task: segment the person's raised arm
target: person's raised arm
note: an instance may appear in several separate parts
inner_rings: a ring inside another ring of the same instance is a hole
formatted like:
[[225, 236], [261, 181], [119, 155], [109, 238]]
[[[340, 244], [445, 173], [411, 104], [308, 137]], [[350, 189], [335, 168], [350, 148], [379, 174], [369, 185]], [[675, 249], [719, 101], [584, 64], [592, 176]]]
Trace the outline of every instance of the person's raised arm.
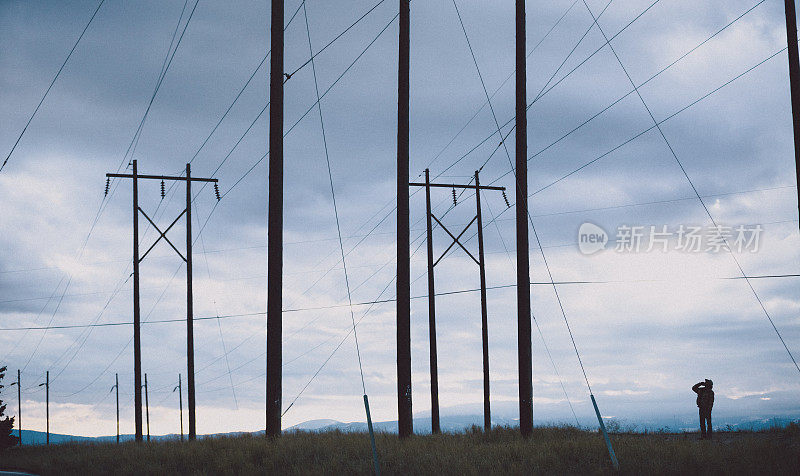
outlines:
[[700, 388], [704, 386], [706, 384], [703, 382], [698, 382], [692, 387], [692, 391], [696, 392], [694, 393], [699, 393]]

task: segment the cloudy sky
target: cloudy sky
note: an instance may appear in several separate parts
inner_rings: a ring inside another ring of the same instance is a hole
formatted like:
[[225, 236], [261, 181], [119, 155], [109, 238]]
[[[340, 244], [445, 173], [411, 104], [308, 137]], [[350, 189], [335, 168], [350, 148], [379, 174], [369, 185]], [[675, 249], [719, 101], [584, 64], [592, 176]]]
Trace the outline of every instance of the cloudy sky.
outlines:
[[[542, 247], [531, 232], [532, 308], [536, 318], [533, 346], [536, 421], [563, 421], [593, 417], [587, 389], [564, 319], [568, 319], [591, 386], [605, 415], [634, 419], [656, 414], [694, 417], [692, 383], [714, 378], [718, 413], [745, 416], [797, 415], [800, 376], [759, 303], [759, 298], [791, 351], [800, 352], [798, 277], [742, 279], [737, 262], [748, 276], [798, 274], [798, 222], [782, 1], [587, 0], [601, 31], [583, 1], [528, 2], [529, 117], [530, 214]], [[195, 324], [198, 433], [260, 429], [264, 426], [267, 128], [268, 68], [255, 69], [269, 51], [269, 1], [126, 1], [105, 1], [0, 175], [0, 364], [22, 370], [25, 428], [44, 429], [44, 373], [50, 371], [52, 432], [107, 436], [115, 432], [112, 384], [119, 373], [123, 432], [133, 432], [131, 326], [40, 328], [131, 322], [131, 183], [113, 180], [104, 199], [105, 172], [124, 171], [132, 157], [142, 173], [179, 174], [190, 160], [193, 175], [218, 177], [223, 198], [218, 204], [212, 188], [195, 188], [195, 317], [207, 318]], [[320, 123], [310, 63], [286, 82], [283, 406], [285, 427], [316, 418], [363, 421], [361, 387]], [[384, 1], [315, 59], [322, 113], [354, 303], [394, 298], [397, 2]], [[412, 4], [411, 179], [428, 167], [439, 182], [467, 182], [479, 167], [482, 181], [512, 188], [513, 131], [501, 148], [492, 109], [502, 127], [514, 114], [514, 2], [455, 0], [492, 104], [490, 109], [452, 0]], [[5, 158], [98, 3], [0, 0], [0, 151]], [[498, 410], [512, 407], [517, 395], [514, 215], [497, 192], [486, 192], [484, 201], [492, 400]], [[479, 293], [465, 292], [437, 298], [441, 406], [479, 409], [482, 399]], [[176, 378], [185, 376], [185, 324], [155, 322], [142, 325], [143, 365], [150, 386], [151, 430], [154, 434], [178, 432]], [[396, 420], [395, 315], [392, 301], [353, 307], [374, 420]], [[295, 71], [309, 59], [309, 35], [315, 53], [375, 5], [378, 0], [312, 1], [286, 0], [286, 22], [286, 71]], [[412, 196], [412, 359], [415, 415], [430, 410], [423, 193]], [[185, 270], [179, 257], [162, 240], [141, 266], [143, 320], [173, 320], [185, 317]], [[761, 228], [757, 245], [735, 252], [679, 249], [679, 227], [701, 227], [705, 241], [712, 223], [703, 203], [719, 226]], [[453, 252], [436, 267], [438, 292], [474, 290], [479, 284], [477, 268], [465, 253]], [[140, 185], [140, 205], [163, 229], [182, 211], [183, 189], [169, 187], [162, 201], [157, 181]], [[449, 189], [433, 193], [435, 212], [452, 229], [463, 228], [474, 215], [474, 196], [463, 194], [454, 208]], [[578, 229], [587, 222], [604, 229], [610, 239], [605, 250], [586, 256], [578, 247]], [[627, 251], [617, 236], [623, 226], [643, 228], [642, 248]], [[666, 245], [648, 251], [651, 225], [671, 234]], [[141, 218], [141, 243], [146, 250], [158, 235]], [[168, 236], [183, 251], [183, 224], [179, 222]], [[435, 230], [435, 248], [441, 253], [448, 243], [444, 231]], [[255, 75], [217, 129], [213, 129], [255, 70]], [[135, 133], [160, 82], [140, 134]], [[563, 313], [550, 283], [556, 280]], [[468, 245], [478, 249], [472, 228]]]

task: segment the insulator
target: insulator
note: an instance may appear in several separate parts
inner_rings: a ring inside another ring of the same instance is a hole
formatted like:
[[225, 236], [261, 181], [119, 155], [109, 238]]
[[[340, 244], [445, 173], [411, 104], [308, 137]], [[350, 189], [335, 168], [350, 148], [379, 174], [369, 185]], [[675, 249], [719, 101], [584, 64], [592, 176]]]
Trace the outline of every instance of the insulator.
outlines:
[[105, 191], [104, 196], [107, 196], [109, 191], [110, 183], [110, 176], [107, 180], [105, 187]]
[[507, 206], [507, 208], [510, 208], [510, 204], [508, 198], [507, 198], [505, 190], [502, 191], [502, 196]]
[[216, 198], [219, 202], [221, 199], [221, 198], [217, 182], [214, 182], [214, 189], [216, 197]]
[[455, 207], [457, 204], [457, 197], [455, 188], [453, 188], [452, 191], [453, 201]]
[[161, 199], [164, 199], [165, 197], [165, 184], [163, 178], [161, 181]]

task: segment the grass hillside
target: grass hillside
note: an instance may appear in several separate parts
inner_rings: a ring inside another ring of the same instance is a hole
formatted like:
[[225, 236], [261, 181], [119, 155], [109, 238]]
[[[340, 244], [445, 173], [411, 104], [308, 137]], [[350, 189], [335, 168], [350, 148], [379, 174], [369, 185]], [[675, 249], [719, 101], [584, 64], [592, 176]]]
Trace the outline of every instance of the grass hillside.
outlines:
[[[46, 447], [13, 448], [0, 455], [0, 469], [13, 469], [45, 474], [371, 474], [373, 465], [367, 434], [333, 432], [315, 433], [293, 432], [273, 440], [252, 436], [213, 438], [192, 442], [164, 441], [147, 443], [99, 444], [76, 443]], [[602, 438], [596, 433], [570, 428], [537, 428], [530, 439], [523, 440], [516, 429], [497, 428], [488, 434], [479, 431], [431, 436], [415, 436], [404, 441], [391, 434], [377, 434], [377, 445], [383, 474], [564, 474], [614, 474]], [[800, 467], [800, 427], [793, 425], [786, 429], [760, 432], [719, 432], [713, 441], [698, 441], [697, 434], [614, 434], [612, 439], [624, 474], [797, 474]]]

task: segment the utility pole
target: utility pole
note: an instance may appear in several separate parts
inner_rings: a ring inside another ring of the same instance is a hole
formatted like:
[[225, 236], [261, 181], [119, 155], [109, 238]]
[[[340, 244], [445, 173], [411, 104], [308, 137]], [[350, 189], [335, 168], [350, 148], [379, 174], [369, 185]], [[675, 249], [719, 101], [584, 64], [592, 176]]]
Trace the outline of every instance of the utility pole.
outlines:
[[[135, 437], [138, 442], [143, 441], [142, 422], [142, 397], [140, 323], [139, 265], [163, 238], [187, 265], [187, 367], [189, 374], [188, 388], [189, 406], [189, 440], [195, 439], [194, 347], [193, 342], [193, 311], [192, 278], [191, 188], [191, 182], [214, 183], [215, 193], [219, 201], [218, 178], [200, 178], [191, 176], [190, 164], [186, 164], [186, 177], [138, 174], [137, 161], [132, 160], [132, 174], [106, 173], [107, 179], [116, 178], [130, 178], [133, 182], [133, 238], [134, 290], [134, 375]], [[186, 207], [163, 232], [138, 204], [138, 180], [161, 180], [163, 197], [164, 181], [186, 181]], [[138, 219], [140, 212], [160, 235], [152, 244], [143, 255], [139, 256]], [[182, 254], [166, 235], [171, 228], [186, 214], [186, 257]], [[109, 189], [107, 180], [106, 193]]]
[[[488, 321], [482, 215], [480, 196], [480, 190], [490, 190], [501, 191], [506, 202], [505, 187], [487, 186], [480, 186], [479, 171], [475, 172], [475, 185], [447, 184], [430, 183], [429, 170], [425, 169], [425, 183], [410, 182], [410, 186], [425, 187], [426, 193], [428, 252], [428, 290], [429, 312], [429, 334], [431, 341], [431, 387], [432, 409], [432, 432], [436, 433], [440, 431], [439, 424], [438, 380], [436, 347], [434, 268], [456, 244], [479, 266], [481, 290], [481, 326], [483, 361], [484, 421], [484, 429], [488, 432], [491, 428], [490, 390], [488, 342]], [[456, 237], [431, 211], [430, 200], [430, 191], [431, 187], [446, 188], [453, 188], [454, 204], [456, 200], [455, 189], [470, 189], [476, 191], [476, 215]], [[439, 258], [434, 261], [432, 239], [432, 218], [453, 240]], [[472, 225], [477, 222], [478, 246], [479, 250], [477, 259], [462, 243], [461, 238]]]
[[116, 390], [116, 443], [118, 444], [120, 441], [120, 429], [119, 406], [119, 388], [118, 375], [119, 374], [115, 373], [115, 385], [111, 387], [111, 391]]
[[484, 429], [488, 432], [491, 428], [490, 390], [489, 369], [488, 338], [488, 323], [485, 266], [483, 229], [480, 193], [479, 171], [475, 171], [477, 219], [479, 254], [479, 271], [480, 277], [481, 299], [482, 347], [483, 369], [484, 411]]
[[[793, 121], [794, 145], [797, 184], [800, 184], [800, 61], [798, 53], [798, 41], [795, 0], [785, 0], [785, 7], [787, 38], [790, 86]], [[800, 187], [798, 187], [798, 208], [800, 211]]]
[[184, 439], [183, 414], [182, 408], [182, 404], [181, 381], [181, 376], [179, 373], [179, 382], [177, 386], [173, 390], [173, 394], [177, 390], [179, 394], [179, 400], [180, 418], [181, 440], [182, 442]]
[[438, 389], [438, 368], [436, 336], [435, 311], [435, 280], [433, 256], [433, 245], [431, 200], [430, 193], [430, 176], [429, 169], [425, 169], [426, 214], [427, 242], [427, 263], [429, 322], [429, 356], [431, 399], [432, 433], [436, 434], [440, 432], [440, 419]]
[[[191, 177], [190, 164], [186, 163], [186, 252], [187, 288], [187, 365], [189, 420], [189, 439], [194, 440], [196, 436], [195, 393], [194, 346], [193, 331], [193, 297], [192, 284], [193, 280], [192, 269], [192, 223], [191, 214], [192, 202], [191, 187], [192, 181]], [[149, 414], [148, 416], [148, 442], [149, 440]]]
[[[139, 442], [142, 441], [142, 416], [141, 373], [140, 302], [140, 267], [139, 246], [139, 228], [138, 221], [140, 208], [138, 204], [138, 180], [137, 161], [133, 159], [132, 163], [133, 217], [133, 308], [134, 317], [133, 321], [134, 343], [134, 403], [135, 433], [135, 441]], [[107, 175], [107, 185], [109, 178]]]
[[45, 386], [46, 392], [46, 445], [50, 446], [49, 445], [50, 430], [49, 407], [49, 369], [46, 373], [46, 379], [45, 383], [41, 383], [37, 386]]
[[528, 208], [527, 132], [526, 49], [526, 23], [525, 0], [516, 0], [516, 145], [515, 150], [516, 168], [515, 172], [516, 190], [516, 232], [517, 272], [518, 338], [519, 398], [520, 429], [523, 437], [530, 437], [533, 427], [533, 404], [531, 330], [531, 305], [529, 255], [529, 244], [527, 214]]
[[146, 419], [147, 439], [148, 443], [150, 440], [150, 433], [149, 410], [148, 388], [147, 379], [147, 375], [145, 372], [144, 377], [145, 403], [146, 415]]
[[16, 385], [18, 390], [18, 408], [17, 421], [19, 430], [19, 436], [18, 441], [20, 446], [22, 446], [22, 436], [21, 413], [21, 391], [20, 374], [20, 370], [18, 369], [16, 382], [12, 382], [9, 386], [9, 388]]
[[281, 431], [282, 389], [282, 293], [283, 245], [283, 167], [284, 93], [283, 89], [284, 75], [284, 0], [272, 0], [271, 23], [270, 94], [269, 147], [268, 198], [268, 271], [267, 276], [266, 369], [266, 437], [280, 436]]
[[399, 0], [399, 43], [398, 66], [398, 107], [397, 140], [397, 276], [396, 284], [397, 356], [398, 421], [399, 438], [404, 438], [413, 434], [411, 372], [410, 313], [410, 246], [409, 201], [409, 134], [410, 84], [410, 0]]

